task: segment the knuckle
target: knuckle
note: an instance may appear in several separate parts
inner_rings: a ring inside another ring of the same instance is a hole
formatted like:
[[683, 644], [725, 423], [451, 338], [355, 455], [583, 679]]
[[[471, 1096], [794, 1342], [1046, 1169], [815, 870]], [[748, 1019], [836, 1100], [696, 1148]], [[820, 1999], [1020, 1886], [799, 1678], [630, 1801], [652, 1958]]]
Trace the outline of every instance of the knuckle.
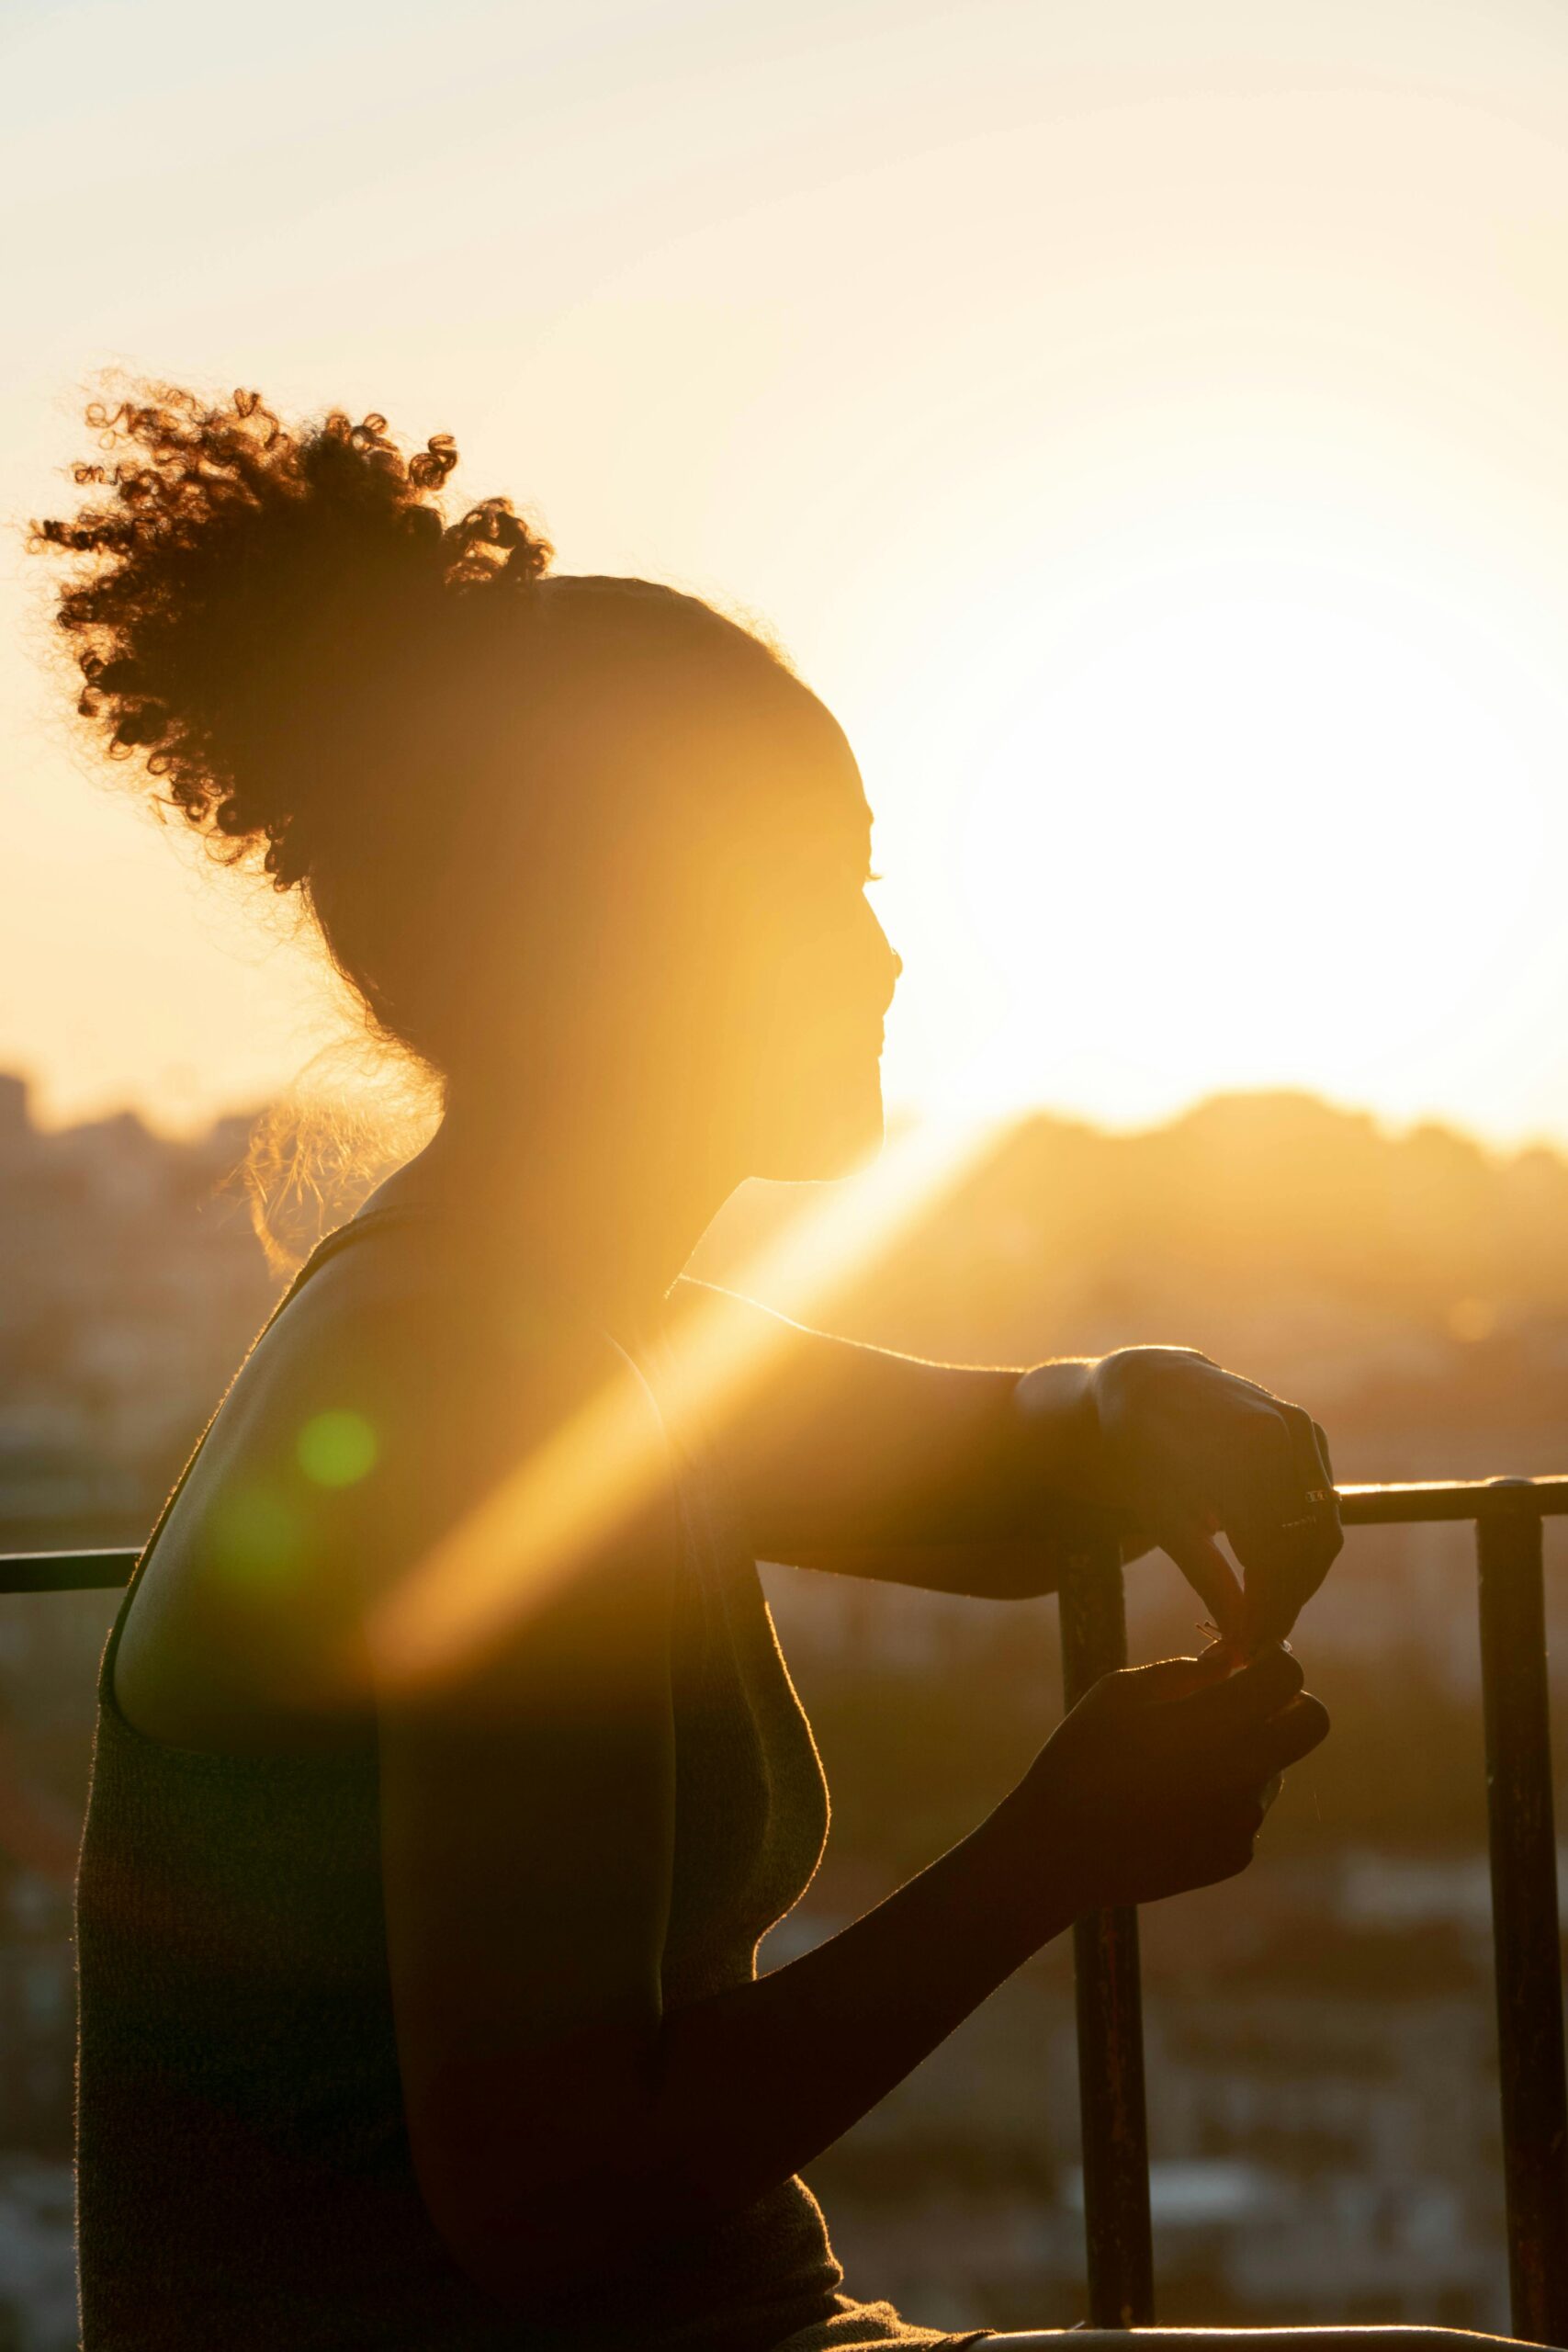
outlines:
[[1239, 1875], [1248, 1868], [1254, 1858], [1252, 1837], [1234, 1834], [1214, 1839], [1205, 1856], [1198, 1883], [1219, 1883]]
[[1250, 1670], [1254, 1678], [1248, 1694], [1252, 1702], [1249, 1711], [1254, 1720], [1280, 1713], [1301, 1693], [1304, 1678], [1299, 1662], [1290, 1651], [1280, 1645], [1265, 1651]]
[[1315, 1696], [1303, 1692], [1299, 1703], [1305, 1728], [1310, 1733], [1310, 1744], [1315, 1746], [1326, 1737], [1331, 1727], [1331, 1718], [1325, 1706]]
[[1278, 1464], [1292, 1471], [1296, 1464], [1298, 1437], [1306, 1419], [1298, 1407], [1271, 1401], [1268, 1418], [1273, 1453]]
[[1329, 1726], [1326, 1713], [1315, 1700], [1303, 1698], [1298, 1700], [1280, 1719], [1269, 1744], [1276, 1760], [1275, 1769], [1282, 1770], [1304, 1758], [1326, 1737]]

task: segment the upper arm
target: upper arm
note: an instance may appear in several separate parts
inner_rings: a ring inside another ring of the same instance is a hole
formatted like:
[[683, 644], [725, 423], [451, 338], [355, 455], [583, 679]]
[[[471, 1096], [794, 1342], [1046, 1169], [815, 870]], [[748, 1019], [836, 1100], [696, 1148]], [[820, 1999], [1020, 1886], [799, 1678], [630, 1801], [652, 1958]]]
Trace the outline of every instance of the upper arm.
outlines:
[[[412, 2153], [428, 2206], [456, 2251], [482, 2273], [500, 2245], [526, 2271], [532, 2237], [561, 2243], [594, 2214], [593, 2177], [635, 2132], [657, 2045], [673, 1826], [673, 1758], [667, 1645], [674, 1525], [664, 1435], [649, 1395], [625, 1356], [597, 1339], [527, 1365], [465, 1366], [463, 1411], [443, 1406], [410, 1419], [405, 1462], [378, 1500], [382, 1533], [365, 1592], [366, 1646], [378, 1736], [383, 1881], [392, 2002]], [[466, 1577], [486, 1597], [479, 1611], [450, 1604]]]

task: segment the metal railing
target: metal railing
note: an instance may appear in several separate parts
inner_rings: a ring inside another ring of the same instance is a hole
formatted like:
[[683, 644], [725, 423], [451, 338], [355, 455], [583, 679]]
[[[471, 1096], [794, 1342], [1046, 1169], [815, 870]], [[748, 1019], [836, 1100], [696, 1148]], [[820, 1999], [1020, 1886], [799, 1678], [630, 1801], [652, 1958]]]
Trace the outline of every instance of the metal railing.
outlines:
[[[1514, 2334], [1533, 2342], [1568, 2347], [1568, 2116], [1543, 1591], [1543, 1518], [1568, 1515], [1568, 1478], [1340, 1487], [1337, 1494], [1346, 1527], [1469, 1521], [1476, 1525], [1481, 1657], [1511, 2312]], [[1155, 2301], [1137, 1911], [1120, 1907], [1083, 1917], [1074, 1931], [1089, 2325], [1119, 2330], [1153, 2324]], [[1121, 1554], [1111, 1543], [1076, 1555], [1066, 1563], [1060, 1588], [1064, 1688], [1069, 1707], [1100, 1675], [1128, 1663]], [[0, 1595], [114, 1588], [126, 1583], [138, 1555], [130, 1549], [0, 1556]]]
[[[1341, 1487], [1338, 1500], [1346, 1527], [1468, 1521], [1476, 1524], [1483, 1702], [1511, 2312], [1515, 2335], [1540, 2343], [1568, 2346], [1568, 2118], [1543, 1592], [1543, 1518], [1568, 1514], [1568, 1478]], [[1155, 2307], [1137, 1917], [1132, 1908], [1089, 1914], [1074, 1928], [1089, 2321], [1097, 2328], [1151, 2324]], [[1069, 1706], [1100, 1675], [1127, 1663], [1122, 1571], [1114, 1544], [1076, 1555], [1063, 1577], [1060, 1600], [1065, 1694]]]

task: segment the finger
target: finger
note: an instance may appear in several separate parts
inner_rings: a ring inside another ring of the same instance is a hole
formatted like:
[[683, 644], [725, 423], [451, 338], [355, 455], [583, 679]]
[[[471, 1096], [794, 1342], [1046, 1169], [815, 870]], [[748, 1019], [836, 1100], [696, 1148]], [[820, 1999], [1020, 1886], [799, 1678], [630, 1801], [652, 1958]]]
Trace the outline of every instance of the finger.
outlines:
[[1262, 1531], [1303, 1528], [1310, 1523], [1309, 1513], [1330, 1507], [1328, 1476], [1317, 1451], [1314, 1423], [1302, 1408], [1273, 1398], [1267, 1407], [1251, 1413], [1237, 1438], [1235, 1457], [1229, 1480], [1227, 1532], [1240, 1526]]
[[[1340, 1498], [1333, 1483], [1333, 1464], [1328, 1456], [1328, 1442], [1318, 1422], [1302, 1411], [1298, 1442], [1307, 1475], [1307, 1504], [1315, 1521], [1303, 1566], [1305, 1572], [1294, 1609], [1303, 1609], [1345, 1548], [1345, 1526], [1340, 1519]], [[1282, 1625], [1281, 1638], [1292, 1626]]]
[[1197, 1884], [1218, 1883], [1240, 1874], [1253, 1862], [1257, 1826], [1244, 1821], [1217, 1831], [1204, 1842], [1204, 1858], [1193, 1881]]
[[1287, 1634], [1302, 1607], [1321, 1584], [1344, 1542], [1330, 1470], [1320, 1446], [1317, 1427], [1301, 1407], [1281, 1403], [1275, 1406], [1277, 1435], [1242, 1507], [1232, 1512], [1226, 1532], [1247, 1574], [1247, 1632], [1254, 1641], [1279, 1639]]
[[[1256, 1731], [1292, 1704], [1302, 1689], [1303, 1678], [1299, 1663], [1288, 1650], [1270, 1645], [1239, 1671], [1191, 1692], [1177, 1694], [1181, 1732], [1200, 1747], [1229, 1747], [1240, 1735]], [[1276, 1767], [1269, 1764], [1255, 1776], [1259, 1782]]]
[[1213, 1804], [1202, 1841], [1211, 1859], [1205, 1876], [1211, 1881], [1235, 1875], [1253, 1860], [1256, 1840], [1263, 1826], [1270, 1798], [1264, 1789], [1253, 1788], [1219, 1796]]
[[1314, 1544], [1309, 1547], [1306, 1566], [1311, 1581], [1302, 1595], [1303, 1601], [1316, 1590], [1343, 1545], [1343, 1532], [1331, 1461], [1324, 1430], [1303, 1408], [1292, 1406], [1285, 1408], [1294, 1452], [1304, 1479], [1304, 1498], [1313, 1518]]
[[1229, 1676], [1229, 1663], [1214, 1645], [1199, 1657], [1178, 1657], [1121, 1670], [1104, 1679], [1111, 1702], [1131, 1707], [1164, 1703], [1184, 1699]]
[[1285, 1640], [1292, 1634], [1302, 1609], [1319, 1589], [1343, 1545], [1343, 1536], [1335, 1523], [1290, 1547], [1278, 1541], [1251, 1545], [1246, 1577], [1247, 1599], [1244, 1612], [1242, 1639], [1246, 1648]]
[[1322, 1434], [1319, 1426], [1303, 1408], [1285, 1403], [1280, 1408], [1291, 1438], [1293, 1457], [1309, 1495], [1322, 1498], [1332, 1487], [1332, 1475], [1320, 1442]]
[[1267, 1816], [1281, 1788], [1283, 1774], [1276, 1774], [1260, 1786], [1238, 1791], [1218, 1806], [1214, 1835], [1223, 1843], [1246, 1844], [1249, 1850], [1264, 1826]]
[[1228, 1639], [1242, 1639], [1246, 1624], [1246, 1609], [1241, 1583], [1236, 1572], [1209, 1532], [1192, 1520], [1164, 1523], [1157, 1532], [1157, 1542], [1205, 1604], [1220, 1634]]
[[1315, 1697], [1303, 1691], [1299, 1693], [1269, 1720], [1249, 1732], [1237, 1757], [1238, 1767], [1259, 1782], [1298, 1763], [1323, 1742], [1330, 1728], [1327, 1712]]
[[1247, 1400], [1228, 1426], [1225, 1452], [1219, 1465], [1226, 1481], [1227, 1530], [1232, 1520], [1264, 1526], [1278, 1526], [1300, 1516], [1304, 1488], [1318, 1482], [1315, 1465], [1310, 1473], [1302, 1458], [1292, 1416], [1301, 1409], [1264, 1392]]

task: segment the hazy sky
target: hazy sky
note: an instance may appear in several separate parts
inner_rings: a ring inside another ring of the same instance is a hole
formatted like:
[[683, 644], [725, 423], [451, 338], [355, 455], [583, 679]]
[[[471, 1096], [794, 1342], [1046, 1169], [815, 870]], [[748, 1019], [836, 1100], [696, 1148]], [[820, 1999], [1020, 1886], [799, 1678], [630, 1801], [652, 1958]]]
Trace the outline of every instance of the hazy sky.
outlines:
[[[1506, 1139], [1568, 1125], [1568, 13], [1554, 0], [1018, 0], [1018, 5], [525, 5], [17, 6], [0, 6], [5, 284], [0, 509], [10, 521], [59, 505], [81, 383], [111, 361], [215, 389], [254, 384], [284, 408], [382, 408], [407, 435], [457, 434], [468, 492], [507, 489], [543, 515], [566, 569], [640, 569], [761, 613], [849, 727], [878, 818], [879, 903], [908, 967], [888, 1035], [889, 1092], [922, 1103], [1040, 1101], [1120, 1121], [1154, 1116], [1218, 1086], [1304, 1084], [1401, 1118], [1434, 1111]], [[264, 903], [209, 878], [71, 746], [60, 677], [40, 668], [39, 589], [10, 531], [2, 555], [0, 1064], [33, 1071], [51, 1116], [131, 1101], [182, 1124], [287, 1080], [322, 1032], [308, 961]]]

